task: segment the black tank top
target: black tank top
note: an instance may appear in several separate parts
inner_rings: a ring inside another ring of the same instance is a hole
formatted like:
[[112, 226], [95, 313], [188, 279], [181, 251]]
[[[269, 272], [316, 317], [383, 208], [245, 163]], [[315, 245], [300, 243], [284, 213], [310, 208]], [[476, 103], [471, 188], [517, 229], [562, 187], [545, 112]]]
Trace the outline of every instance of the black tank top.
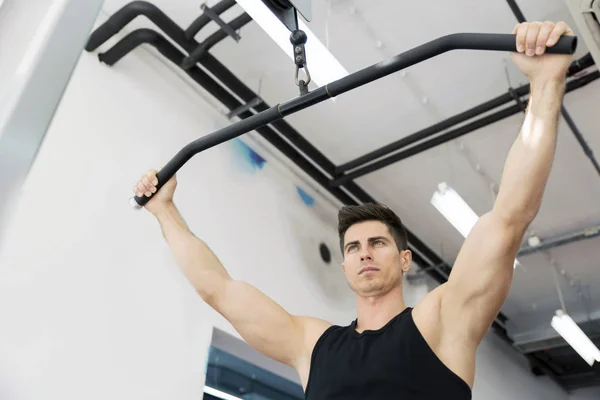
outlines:
[[332, 326], [325, 331], [316, 344], [312, 354], [310, 372], [305, 396], [305, 400], [385, 400], [389, 399], [408, 400], [471, 400], [471, 390], [467, 383], [443, 364], [431, 349], [418, 330], [412, 318], [412, 308], [407, 308], [378, 330], [367, 330], [361, 333], [356, 332], [356, 319], [349, 327]]

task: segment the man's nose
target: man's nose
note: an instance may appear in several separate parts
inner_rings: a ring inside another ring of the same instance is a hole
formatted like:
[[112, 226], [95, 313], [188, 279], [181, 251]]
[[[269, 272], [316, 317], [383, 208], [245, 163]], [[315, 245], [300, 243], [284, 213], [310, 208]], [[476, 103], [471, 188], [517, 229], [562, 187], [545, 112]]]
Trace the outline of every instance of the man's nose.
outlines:
[[362, 251], [361, 257], [361, 261], [370, 260], [372, 260], [372, 256], [370, 252], [366, 249]]

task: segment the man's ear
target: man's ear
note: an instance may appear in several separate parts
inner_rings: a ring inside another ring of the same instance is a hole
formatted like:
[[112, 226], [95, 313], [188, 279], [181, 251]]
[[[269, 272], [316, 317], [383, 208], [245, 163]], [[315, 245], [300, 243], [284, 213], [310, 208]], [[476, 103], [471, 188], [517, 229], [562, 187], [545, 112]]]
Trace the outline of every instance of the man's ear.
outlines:
[[343, 261], [341, 265], [344, 273], [346, 272], [346, 268], [344, 262], [343, 264]]
[[400, 255], [402, 259], [402, 263], [401, 266], [403, 272], [405, 273], [409, 271], [412, 265], [412, 252], [409, 250], [403, 250]]

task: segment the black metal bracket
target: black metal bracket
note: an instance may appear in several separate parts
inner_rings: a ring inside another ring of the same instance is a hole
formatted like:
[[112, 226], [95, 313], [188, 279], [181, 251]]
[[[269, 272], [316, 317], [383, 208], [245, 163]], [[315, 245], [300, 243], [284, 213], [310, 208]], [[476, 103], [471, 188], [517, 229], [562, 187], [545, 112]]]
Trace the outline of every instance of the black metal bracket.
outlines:
[[231, 111], [227, 114], [227, 119], [231, 119], [234, 117], [239, 116], [262, 103], [262, 99], [258, 97], [253, 98], [251, 101], [236, 108]]
[[515, 101], [519, 107], [522, 112], [525, 112], [526, 110], [526, 106], [521, 99], [519, 95], [515, 90], [515, 89], [511, 87], [510, 86], [508, 91], [511, 96]]
[[201, 7], [205, 15], [206, 15], [220, 26], [222, 30], [230, 36], [238, 43], [241, 38], [239, 35], [233, 28], [223, 21], [217, 13], [213, 11], [210, 7], [205, 4], [202, 4]]

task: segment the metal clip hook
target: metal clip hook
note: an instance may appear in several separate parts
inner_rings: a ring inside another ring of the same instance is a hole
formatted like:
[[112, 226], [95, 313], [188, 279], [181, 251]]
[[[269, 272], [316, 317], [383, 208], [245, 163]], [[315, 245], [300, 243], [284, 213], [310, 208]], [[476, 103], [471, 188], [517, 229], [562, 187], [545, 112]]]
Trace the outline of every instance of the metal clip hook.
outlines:
[[[303, 68], [306, 74], [307, 80], [305, 83], [307, 85], [311, 82], [311, 78], [310, 73], [308, 69], [306, 64], [304, 64], [302, 68]], [[296, 65], [295, 82], [298, 87], [299, 85], [299, 74], [300, 66]]]

